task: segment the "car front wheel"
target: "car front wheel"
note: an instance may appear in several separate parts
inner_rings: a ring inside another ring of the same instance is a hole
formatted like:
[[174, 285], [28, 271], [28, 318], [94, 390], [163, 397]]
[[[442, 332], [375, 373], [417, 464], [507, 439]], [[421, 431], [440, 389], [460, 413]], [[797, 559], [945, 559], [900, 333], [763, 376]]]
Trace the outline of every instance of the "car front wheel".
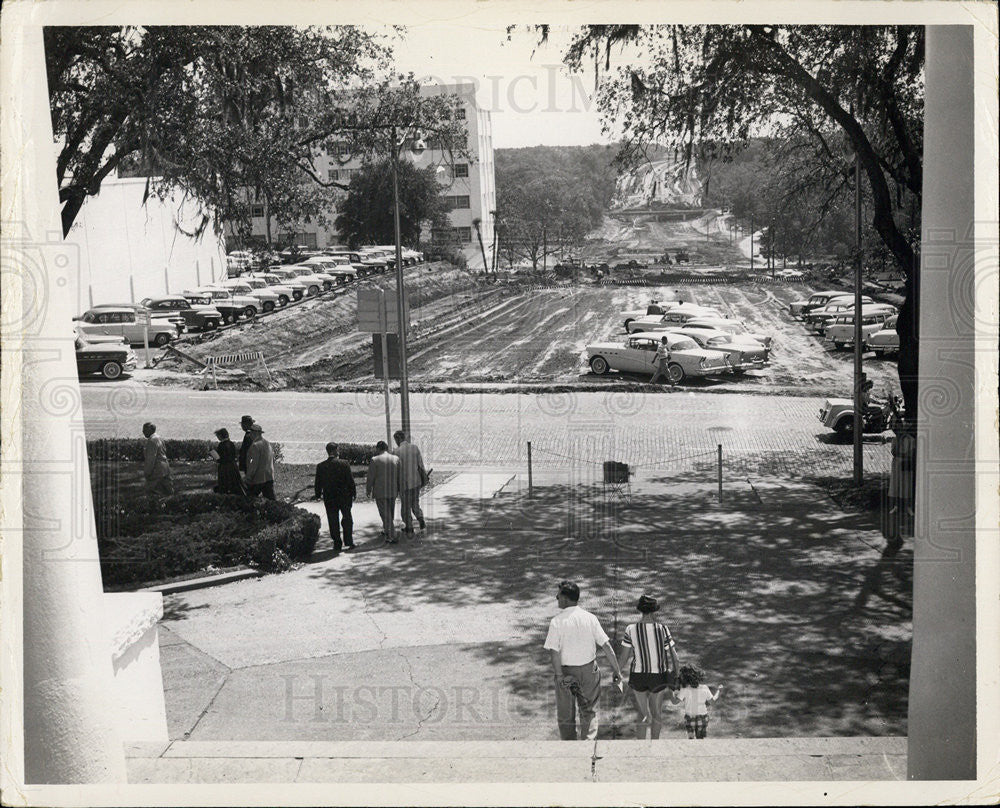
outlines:
[[238, 317], [237, 313], [231, 312], [224, 315], [224, 322], [227, 324], [233, 324], [237, 321]]
[[289, 298], [285, 295], [280, 295], [278, 302], [280, 306], [285, 307], [289, 302]]
[[203, 328], [204, 331], [211, 331], [216, 329], [219, 325], [218, 321], [214, 319], [209, 319], [204, 322]]
[[604, 375], [608, 373], [610, 369], [608, 362], [602, 356], [595, 356], [590, 361], [590, 366], [593, 372], [597, 375]]
[[676, 384], [682, 381], [685, 377], [685, 372], [679, 364], [675, 363], [670, 363], [667, 368], [667, 374], [671, 383]]
[[121, 364], [115, 361], [111, 361], [104, 363], [101, 369], [101, 373], [104, 378], [110, 380], [118, 379], [123, 374], [123, 368]]
[[838, 341], [834, 341], [834, 345], [836, 350], [841, 350], [845, 347], [846, 343]]
[[154, 346], [162, 348], [167, 345], [170, 341], [170, 335], [162, 332], [157, 334], [153, 341]]
[[252, 306], [247, 306], [243, 311], [244, 317], [249, 320], [254, 318], [256, 316], [257, 312], [256, 308]]
[[316, 285], [311, 285], [308, 289], [308, 294], [313, 297], [319, 293], [319, 287]]
[[275, 307], [275, 303], [271, 301], [266, 301], [262, 304], [264, 312], [268, 312], [273, 311]]
[[624, 322], [624, 326], [626, 333], [630, 332], [630, 325], [635, 321], [632, 319], [626, 319]]

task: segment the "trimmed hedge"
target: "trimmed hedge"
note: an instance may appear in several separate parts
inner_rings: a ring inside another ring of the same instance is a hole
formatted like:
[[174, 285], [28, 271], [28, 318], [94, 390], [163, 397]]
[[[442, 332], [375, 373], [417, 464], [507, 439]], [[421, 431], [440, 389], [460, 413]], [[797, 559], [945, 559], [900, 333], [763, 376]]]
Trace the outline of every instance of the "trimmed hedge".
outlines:
[[209, 567], [226, 567], [248, 564], [268, 572], [287, 569], [293, 561], [306, 561], [315, 548], [320, 526], [320, 517], [283, 502], [210, 493], [183, 494], [160, 499], [142, 496], [123, 502], [111, 498], [104, 492], [95, 491], [95, 512], [103, 578], [106, 585], [119, 586], [159, 580], [201, 571]]
[[[87, 451], [89, 459], [93, 461], [144, 461], [145, 438], [100, 438], [87, 440]], [[207, 459], [210, 450], [215, 448], [217, 441], [194, 439], [164, 439], [168, 460], [185, 461], [202, 461]], [[283, 457], [281, 443], [271, 441], [275, 461], [281, 461]], [[242, 438], [233, 442], [239, 447]]]
[[370, 463], [375, 452], [375, 448], [374, 444], [368, 445], [364, 444], [342, 443], [338, 443], [338, 456], [343, 459], [353, 466], [366, 466]]

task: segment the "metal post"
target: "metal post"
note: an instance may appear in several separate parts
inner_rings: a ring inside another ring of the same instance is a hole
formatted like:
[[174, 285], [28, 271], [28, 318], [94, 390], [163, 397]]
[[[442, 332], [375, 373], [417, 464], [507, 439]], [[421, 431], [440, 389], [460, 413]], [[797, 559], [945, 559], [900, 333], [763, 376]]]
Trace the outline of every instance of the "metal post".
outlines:
[[750, 220], [750, 254], [751, 264], [750, 268], [752, 273], [754, 270], [754, 217], [751, 213]]
[[134, 277], [130, 274], [129, 278], [130, 296], [130, 302], [134, 304], [135, 302]]
[[547, 270], [547, 230], [543, 225], [543, 245], [542, 250], [543, 268], [543, 272]]
[[723, 496], [723, 483], [722, 460], [722, 445], [718, 443], [717, 447], [718, 459], [717, 464], [718, 486], [718, 495], [720, 503], [721, 503]]
[[530, 440], [527, 443], [528, 479], [528, 493], [531, 497], [533, 493], [533, 483], [532, 460], [532, 445]]
[[169, 268], [166, 264], [164, 267], [165, 294], [170, 294], [169, 285]]
[[401, 428], [408, 438], [410, 434], [410, 419], [407, 352], [407, 331], [405, 297], [405, 290], [401, 252], [401, 237], [398, 180], [398, 145], [396, 128], [392, 126], [392, 156], [393, 194], [397, 290], [398, 323], [401, 379], [400, 380]]
[[863, 484], [863, 456], [862, 449], [863, 427], [863, 418], [861, 396], [863, 380], [862, 363], [862, 347], [861, 343], [862, 331], [862, 224], [861, 191], [860, 187], [861, 171], [859, 155], [856, 150], [854, 171], [855, 191], [855, 213], [856, 247], [854, 289], [854, 358], [853, 379], [854, 383], [853, 400], [854, 413], [853, 424], [853, 479], [855, 487]]
[[384, 389], [384, 398], [387, 444], [391, 445], [392, 441], [390, 398], [389, 366], [388, 359], [388, 345], [387, 334], [384, 330], [381, 334], [382, 352], [382, 362]]
[[149, 324], [150, 326], [149, 314], [145, 312], [143, 323], [143, 338], [145, 358], [145, 368], [151, 368], [151, 361], [149, 345], [148, 332]]
[[196, 258], [196, 282], [197, 286], [201, 287], [200, 278], [200, 262]]

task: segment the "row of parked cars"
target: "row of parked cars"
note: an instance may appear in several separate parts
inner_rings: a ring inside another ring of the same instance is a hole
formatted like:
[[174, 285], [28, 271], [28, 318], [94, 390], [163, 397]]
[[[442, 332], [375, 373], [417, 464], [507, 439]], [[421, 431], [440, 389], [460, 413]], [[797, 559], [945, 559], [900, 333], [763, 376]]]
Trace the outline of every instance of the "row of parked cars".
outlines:
[[[116, 379], [137, 365], [131, 346], [149, 345], [162, 348], [185, 332], [210, 332], [224, 325], [252, 319], [257, 316], [367, 276], [385, 272], [395, 267], [395, 247], [372, 247], [359, 250], [338, 248], [303, 256], [300, 263], [288, 265], [278, 263], [259, 270], [246, 269], [238, 275], [215, 283], [184, 290], [181, 294], [142, 298], [138, 304], [104, 304], [96, 306], [75, 318], [77, 365], [80, 374], [100, 373], [107, 379]], [[403, 251], [404, 264], [424, 261], [421, 253], [408, 249]]]
[[646, 308], [622, 313], [626, 335], [623, 340], [598, 343], [587, 346], [590, 367], [595, 374], [604, 375], [611, 370], [652, 375], [655, 369], [656, 350], [666, 336], [669, 352], [667, 373], [671, 383], [678, 383], [688, 377], [700, 377], [731, 373], [741, 374], [748, 370], [762, 368], [768, 363], [773, 337], [752, 331], [740, 321], [727, 317], [714, 308], [696, 305], [678, 299], [651, 302]]
[[[838, 350], [854, 345], [855, 331], [855, 298], [853, 292], [847, 294], [841, 290], [828, 290], [814, 293], [806, 300], [791, 303], [789, 309], [792, 316], [802, 320], [806, 327], [833, 344], [834, 348]], [[896, 330], [898, 311], [893, 304], [875, 302], [870, 296], [861, 296], [861, 327], [864, 350], [873, 352], [880, 357], [899, 352], [899, 339]]]

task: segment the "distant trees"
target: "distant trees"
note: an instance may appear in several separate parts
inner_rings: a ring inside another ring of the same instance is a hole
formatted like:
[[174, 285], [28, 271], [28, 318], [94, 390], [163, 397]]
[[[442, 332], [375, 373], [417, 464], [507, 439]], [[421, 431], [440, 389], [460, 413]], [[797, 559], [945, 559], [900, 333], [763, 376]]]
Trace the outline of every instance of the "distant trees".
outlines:
[[[346, 196], [338, 202], [338, 213], [335, 223], [342, 238], [352, 246], [371, 244], [392, 244], [395, 240], [392, 171], [390, 160], [384, 159], [366, 165], [352, 176]], [[398, 164], [398, 176], [400, 207], [400, 229], [402, 243], [409, 246], [418, 245], [422, 226], [443, 227], [448, 223], [448, 207], [444, 198], [439, 195], [440, 188], [434, 167], [418, 168], [405, 159]]]
[[536, 270], [545, 257], [579, 241], [591, 230], [600, 224], [614, 191], [617, 174], [612, 164], [612, 147], [542, 147], [496, 150], [495, 171], [497, 194], [497, 218], [499, 252], [509, 263], [527, 259]]
[[[565, 55], [565, 62], [578, 69], [593, 67], [600, 83], [599, 102], [606, 115], [606, 126], [623, 134], [622, 160], [626, 163], [640, 159], [651, 144], [678, 146], [687, 156], [712, 159], [738, 151], [754, 136], [783, 136], [800, 157], [800, 165], [815, 168], [795, 178], [835, 193], [840, 184], [853, 187], [849, 161], [857, 155], [867, 187], [867, 215], [874, 231], [908, 279], [907, 296], [896, 326], [900, 336], [899, 377], [909, 418], [916, 412], [917, 350], [914, 244], [905, 229], [921, 202], [925, 32], [923, 26], [819, 26], [729, 25], [689, 26], [589, 25], [580, 28]], [[549, 29], [542, 27], [537, 30], [544, 39]]]

